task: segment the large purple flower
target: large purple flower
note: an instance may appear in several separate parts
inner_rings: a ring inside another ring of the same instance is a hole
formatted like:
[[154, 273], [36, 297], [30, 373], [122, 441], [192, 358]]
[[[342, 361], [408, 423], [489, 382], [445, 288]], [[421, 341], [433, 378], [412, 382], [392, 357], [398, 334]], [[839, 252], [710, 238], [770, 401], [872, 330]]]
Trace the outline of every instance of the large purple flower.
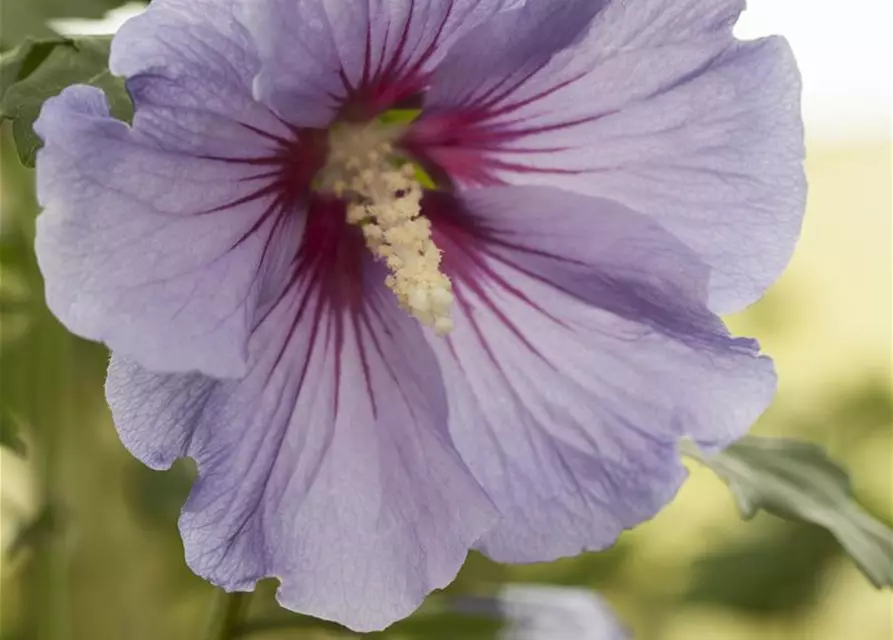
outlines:
[[[431, 590], [451, 582], [470, 547], [507, 562], [541, 561], [611, 545], [622, 531], [652, 516], [671, 499], [685, 476], [676, 445], [683, 436], [715, 449], [741, 436], [769, 403], [775, 389], [772, 366], [751, 340], [731, 338], [716, 315], [753, 302], [783, 269], [797, 237], [804, 201], [798, 73], [784, 40], [736, 41], [730, 33], [744, 0], [356, 0], [348, 10], [341, 0], [155, 0], [147, 12], [124, 25], [112, 44], [111, 71], [125, 77], [136, 108], [133, 126], [114, 120], [100, 91], [78, 85], [47, 102], [40, 119], [38, 252], [50, 307], [71, 330], [113, 349], [106, 392], [127, 449], [154, 469], [190, 455], [200, 474], [180, 520], [188, 564], [200, 575], [229, 590], [246, 590], [264, 576], [277, 576], [283, 605], [363, 630], [380, 628], [411, 612]], [[396, 108], [422, 110], [410, 123], [394, 124]]]

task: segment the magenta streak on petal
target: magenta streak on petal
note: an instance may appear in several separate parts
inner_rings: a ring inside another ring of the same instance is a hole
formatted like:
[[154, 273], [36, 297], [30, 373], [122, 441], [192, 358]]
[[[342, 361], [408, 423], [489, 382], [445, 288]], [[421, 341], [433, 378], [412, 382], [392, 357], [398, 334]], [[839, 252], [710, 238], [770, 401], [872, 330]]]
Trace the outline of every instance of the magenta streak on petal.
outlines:
[[483, 283], [491, 282], [558, 324], [569, 329], [563, 322], [538, 305], [516, 287], [490, 268], [483, 256], [493, 258], [485, 248], [490, 240], [486, 228], [464, 210], [456, 198], [444, 192], [427, 191], [422, 202], [422, 213], [431, 221], [433, 242], [443, 251], [443, 267], [446, 274], [457, 282], [454, 292], [458, 303], [477, 330], [472, 309], [462, 291], [463, 287], [475, 293], [520, 341], [533, 353], [554, 369], [548, 358], [532, 345], [517, 325], [493, 301]]
[[[513, 398], [515, 407], [525, 408], [527, 404], [524, 398], [520, 397], [504, 368], [503, 364], [488, 342], [486, 334], [479, 324], [475, 311], [463, 290], [472, 290], [479, 299], [529, 351], [555, 372], [561, 371], [550, 359], [532, 344], [519, 328], [492, 299], [483, 283], [489, 280], [537, 311], [569, 330], [573, 329], [538, 305], [523, 293], [490, 268], [482, 256], [487, 254], [487, 244], [491, 241], [490, 234], [481, 222], [469, 214], [452, 195], [441, 192], [426, 192], [422, 211], [432, 222], [432, 234], [438, 247], [443, 250], [443, 266], [445, 271], [454, 281], [454, 295], [480, 346], [493, 366], [493, 370], [502, 378], [502, 386]], [[465, 365], [452, 340], [447, 336], [447, 346], [460, 370], [465, 371]], [[562, 464], [569, 465], [559, 450], [558, 454]], [[524, 437], [530, 437], [527, 427], [523, 432]], [[500, 447], [495, 441], [497, 452]]]
[[[285, 230], [290, 216], [301, 215], [302, 204], [306, 207], [302, 236], [294, 239], [301, 244], [295, 252], [287, 273], [272, 299], [261, 311], [254, 324], [257, 330], [281, 304], [294, 305], [293, 317], [270, 375], [280, 364], [301, 323], [310, 321], [309, 339], [313, 344], [307, 355], [299, 384], [303, 383], [307, 366], [319, 341], [341, 353], [344, 339], [344, 319], [348, 314], [357, 326], [360, 320], [366, 321], [363, 294], [363, 261], [367, 254], [360, 232], [347, 223], [344, 203], [331, 197], [310, 193], [312, 178], [324, 164], [328, 149], [327, 132], [323, 130], [292, 128], [293, 138], [286, 139], [266, 134], [277, 145], [269, 155], [261, 157], [227, 157], [207, 158], [218, 161], [262, 167], [262, 172], [243, 178], [243, 182], [259, 181], [260, 185], [248, 194], [197, 215], [219, 213], [258, 199], [270, 198], [270, 202], [246, 232], [233, 243], [234, 248], [261, 230], [271, 219], [256, 277], [265, 263], [272, 245]], [[374, 412], [375, 401], [372, 391], [365, 345], [357, 344], [368, 392]], [[339, 401], [340, 355], [334, 361], [335, 391], [334, 410], [337, 415]]]
[[[340, 356], [344, 346], [345, 330], [344, 322], [347, 317], [356, 326], [367, 320], [366, 313], [370, 305], [365, 295], [364, 274], [366, 267], [367, 252], [361, 234], [357, 228], [347, 223], [344, 202], [329, 196], [314, 194], [309, 199], [301, 244], [292, 262], [289, 276], [279, 295], [258, 323], [263, 323], [276, 306], [298, 300], [297, 307], [273, 369], [279, 365], [301, 322], [311, 322], [310, 339], [314, 344], [322, 339], [321, 328], [326, 327], [326, 345], [335, 349], [333, 412], [338, 413], [341, 369]], [[365, 346], [357, 335], [357, 346], [374, 415], [376, 410]]]
[[533, 95], [514, 102], [506, 102], [509, 97], [545, 68], [546, 62], [542, 62], [506, 89], [507, 78], [491, 87], [482, 95], [474, 97], [475, 103], [428, 109], [413, 123], [400, 144], [423, 164], [436, 166], [457, 181], [472, 185], [490, 186], [504, 183], [493, 174], [496, 169], [523, 173], [546, 173], [575, 174], [581, 172], [555, 167], [536, 167], [495, 158], [493, 154], [522, 154], [566, 151], [568, 147], [548, 147], [526, 148], [508, 144], [528, 136], [565, 129], [592, 121], [605, 115], [583, 117], [563, 122], [536, 125], [524, 123], [537, 117], [529, 115], [510, 121], [492, 122], [496, 119], [531, 105], [582, 79], [586, 74], [579, 73]]
[[474, 106], [475, 109], [483, 113], [486, 113], [486, 117], [492, 118], [510, 113], [518, 109], [531, 104], [539, 100], [549, 96], [581, 79], [586, 74], [579, 74], [525, 99], [515, 103], [505, 104], [496, 109], [496, 105], [507, 98], [543, 68], [539, 67], [532, 72], [510, 89], [491, 101]]
[[575, 174], [580, 172], [561, 168], [536, 167], [499, 159], [493, 154], [521, 154], [565, 151], [567, 147], [541, 148], [510, 147], [506, 144], [526, 136], [573, 126], [591, 119], [581, 119], [560, 124], [507, 128], [511, 123], [488, 124], [492, 113], [472, 108], [425, 113], [411, 125], [400, 145], [423, 164], [438, 167], [456, 181], [471, 185], [490, 186], [504, 183], [494, 174], [495, 170], [515, 171], [521, 173], [548, 173]]
[[[406, 408], [413, 419], [418, 420], [414, 403], [403, 387], [392, 363], [385, 352], [369, 318], [369, 314], [363, 313], [355, 321], [362, 321], [368, 332], [373, 344], [393, 383], [393, 388], [397, 389], [403, 399]], [[383, 327], [383, 331], [389, 336], [393, 336], [393, 332], [387, 328], [387, 321], [380, 311], [375, 301], [367, 300], [365, 309], [375, 315], [378, 320], [378, 326]], [[365, 351], [362, 342], [358, 338], [364, 373], [366, 377], [368, 394], [372, 403], [373, 416], [376, 416], [376, 407], [370, 384]]]
[[[453, 10], [453, 2], [449, 2], [443, 18], [429, 45], [410, 66], [408, 62], [414, 52], [406, 52], [409, 33], [413, 20], [414, 3], [410, 3], [408, 14], [404, 23], [396, 49], [388, 61], [385, 61], [385, 46], [381, 46], [381, 54], [373, 72], [371, 46], [372, 35], [368, 24], [366, 29], [363, 74], [359, 86], [352, 86], [343, 70], [339, 72], [348, 97], [341, 116], [348, 120], [369, 120], [397, 103], [419, 94], [427, 87], [430, 81], [430, 74], [422, 70], [434, 53]], [[385, 43], [390, 32], [389, 24], [384, 35]]]
[[251, 236], [272, 216], [276, 216], [274, 230], [281, 224], [280, 218], [293, 210], [308, 197], [312, 178], [324, 164], [327, 151], [327, 135], [325, 131], [312, 129], [295, 129], [293, 138], [289, 140], [271, 136], [277, 143], [277, 148], [269, 155], [261, 157], [221, 157], [207, 158], [223, 162], [265, 167], [263, 172], [242, 178], [241, 182], [262, 181], [261, 186], [249, 193], [234, 200], [209, 210], [201, 211], [195, 215], [206, 215], [228, 210], [258, 199], [273, 196], [273, 200], [258, 219], [234, 244], [233, 249]]
[[[494, 306], [481, 282], [491, 282], [569, 331], [575, 331], [574, 327], [553, 315], [523, 294], [490, 266], [498, 263], [580, 301], [623, 318], [652, 325], [655, 329], [680, 341], [701, 346], [710, 344], [725, 331], [721, 323], [708, 313], [679, 304], [679, 300], [667, 295], [647, 282], [627, 279], [625, 274], [602, 270], [605, 265], [599, 266], [541, 249], [526, 243], [512, 242], [512, 229], [489, 227], [486, 220], [467, 209], [461, 200], [445, 192], [428, 192], [423, 203], [423, 212], [432, 220], [432, 236], [444, 252], [444, 267], [446, 274], [477, 294], [490, 307]], [[495, 308], [493, 312], [518, 336], [518, 331]], [[744, 349], [752, 348], [750, 341], [738, 339]], [[457, 301], [467, 311], [467, 305], [460, 300], [457, 290]]]

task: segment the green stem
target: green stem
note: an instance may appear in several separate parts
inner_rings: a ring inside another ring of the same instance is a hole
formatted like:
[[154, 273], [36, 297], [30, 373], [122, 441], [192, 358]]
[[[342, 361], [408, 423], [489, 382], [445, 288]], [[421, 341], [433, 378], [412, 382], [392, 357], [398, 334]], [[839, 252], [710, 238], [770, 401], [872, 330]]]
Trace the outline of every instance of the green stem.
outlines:
[[30, 590], [28, 624], [30, 637], [36, 640], [64, 640], [71, 635], [71, 621], [67, 595], [68, 579], [68, 561], [62, 528], [65, 515], [65, 498], [64, 479], [62, 471], [65, 423], [71, 419], [72, 401], [67, 373], [71, 370], [70, 339], [48, 315], [36, 323], [30, 345], [33, 356], [29, 378], [32, 383], [32, 404], [29, 411], [39, 444], [35, 457], [39, 470], [38, 474], [42, 508], [29, 575]]
[[207, 630], [203, 640], [233, 640], [238, 637], [250, 603], [251, 593], [239, 592], [228, 594], [219, 589], [215, 596]]

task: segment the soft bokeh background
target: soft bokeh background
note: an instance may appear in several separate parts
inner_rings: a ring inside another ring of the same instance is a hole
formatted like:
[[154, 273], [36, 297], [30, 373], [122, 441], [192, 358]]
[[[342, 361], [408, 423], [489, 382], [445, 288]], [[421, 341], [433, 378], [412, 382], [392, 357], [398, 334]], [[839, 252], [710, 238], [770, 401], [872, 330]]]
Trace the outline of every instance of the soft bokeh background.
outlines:
[[[0, 136], [0, 214], [0, 405], [22, 424], [29, 451], [25, 459], [5, 449], [0, 452], [0, 505], [2, 557], [0, 639], [36, 639], [35, 620], [43, 620], [44, 638], [79, 640], [180, 640], [200, 637], [215, 591], [186, 569], [175, 523], [190, 482], [191, 468], [185, 463], [163, 473], [149, 471], [127, 455], [117, 439], [101, 396], [106, 355], [100, 347], [70, 337], [46, 312], [31, 246], [36, 208], [32, 172], [19, 166], [6, 129]], [[756, 433], [801, 437], [822, 444], [851, 470], [856, 498], [888, 524], [893, 518], [893, 425], [891, 391], [893, 305], [891, 113], [893, 74], [893, 4], [888, 0], [851, 0], [843, 7], [833, 0], [753, 0], [738, 29], [743, 37], [779, 33], [788, 36], [803, 66], [811, 193], [802, 240], [789, 270], [760, 303], [729, 321], [736, 332], [756, 336], [777, 363], [781, 381], [777, 402], [755, 428]], [[693, 467], [691, 480], [661, 516], [624, 536], [613, 550], [546, 565], [502, 567], [473, 554], [451, 591], [455, 595], [491, 593], [508, 581], [572, 585], [601, 592], [640, 640], [746, 639], [789, 640], [893, 639], [893, 595], [873, 590], [824, 531], [761, 515], [748, 524], [739, 519], [727, 489], [708, 471]], [[73, 13], [65, 0], [2, 0], [0, 44], [6, 50], [26, 35], [49, 36], [52, 30], [110, 32], [127, 13], [117, 13], [100, 24], [73, 20], [46, 21]], [[397, 629], [401, 638], [467, 638], [457, 621]], [[258, 634], [264, 638], [323, 638], [329, 632], [310, 628]], [[81, 17], [97, 18], [117, 0], [78, 1]], [[271, 584], [251, 604], [253, 616], [274, 611]]]

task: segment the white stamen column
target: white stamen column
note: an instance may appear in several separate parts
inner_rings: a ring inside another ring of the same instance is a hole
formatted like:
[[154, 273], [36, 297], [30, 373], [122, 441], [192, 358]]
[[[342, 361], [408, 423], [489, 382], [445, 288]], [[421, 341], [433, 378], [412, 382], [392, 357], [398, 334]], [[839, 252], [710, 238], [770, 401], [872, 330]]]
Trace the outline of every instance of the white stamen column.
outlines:
[[432, 240], [430, 221], [421, 215], [422, 185], [415, 179], [415, 170], [410, 163], [396, 168], [391, 161], [393, 150], [389, 142], [373, 129], [345, 128], [333, 131], [330, 141], [330, 155], [323, 177], [337, 197], [347, 199], [347, 221], [361, 228], [368, 248], [377, 257], [385, 262], [390, 272], [385, 282], [397, 297], [401, 307], [422, 323], [433, 328], [438, 335], [444, 335], [454, 327], [450, 315], [453, 301], [451, 282], [440, 270], [441, 252]]

